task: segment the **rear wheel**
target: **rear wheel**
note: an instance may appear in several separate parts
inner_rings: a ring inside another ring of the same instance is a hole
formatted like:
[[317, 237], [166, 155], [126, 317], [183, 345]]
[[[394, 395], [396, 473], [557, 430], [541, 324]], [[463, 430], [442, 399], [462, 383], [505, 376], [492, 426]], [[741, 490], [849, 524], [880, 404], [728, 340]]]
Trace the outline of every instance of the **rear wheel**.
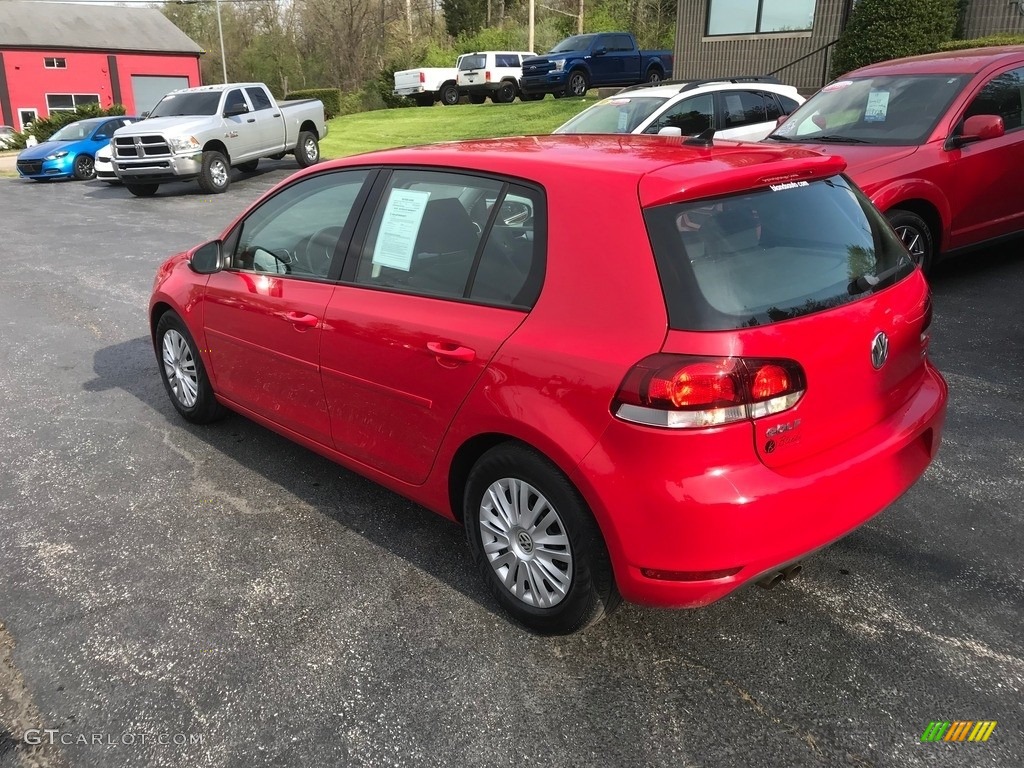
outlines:
[[652, 84], [657, 84], [661, 82], [663, 78], [662, 72], [655, 67], [653, 67], [647, 72], [646, 82]]
[[194, 340], [181, 318], [172, 311], [167, 311], [160, 319], [156, 327], [155, 342], [161, 377], [174, 408], [187, 420], [197, 424], [208, 423], [222, 417], [226, 412], [216, 399]]
[[259, 163], [259, 159], [253, 160], [238, 164], [236, 167], [241, 171], [245, 173], [251, 173], [256, 171], [258, 167]]
[[224, 193], [230, 185], [230, 168], [227, 158], [219, 151], [212, 150], [203, 152], [201, 170], [198, 179], [199, 185], [203, 192], [210, 194]]
[[502, 82], [492, 96], [492, 102], [497, 103], [506, 104], [514, 101], [516, 94], [516, 87], [510, 82]]
[[458, 103], [460, 98], [458, 87], [453, 83], [445, 83], [441, 88], [439, 94], [440, 101], [444, 105], [454, 105]]
[[581, 97], [585, 95], [589, 87], [587, 76], [582, 70], [574, 70], [569, 76], [566, 89], [566, 96]]
[[157, 191], [160, 185], [156, 184], [147, 184], [125, 183], [124, 186], [132, 195], [139, 197], [152, 197]]
[[886, 215], [891, 225], [914, 261], [919, 265], [926, 274], [930, 273], [934, 260], [934, 239], [931, 230], [926, 222], [917, 214], [905, 209], [896, 208], [888, 211]]
[[93, 157], [86, 154], [80, 154], [75, 159], [73, 167], [73, 175], [76, 180], [87, 180], [95, 177], [95, 167]]
[[533, 631], [544, 634], [570, 634], [598, 621], [620, 603], [605, 545], [595, 520], [574, 486], [550, 461], [526, 446], [507, 442], [486, 452], [472, 468], [465, 490], [463, 520], [473, 560], [498, 602], [511, 617]]
[[300, 168], [305, 168], [313, 165], [319, 161], [320, 155], [318, 140], [315, 134], [309, 131], [303, 131], [299, 133], [295, 154], [296, 161]]
[[486, 100], [486, 96], [480, 95], [470, 95], [468, 98], [471, 104], [483, 104]]

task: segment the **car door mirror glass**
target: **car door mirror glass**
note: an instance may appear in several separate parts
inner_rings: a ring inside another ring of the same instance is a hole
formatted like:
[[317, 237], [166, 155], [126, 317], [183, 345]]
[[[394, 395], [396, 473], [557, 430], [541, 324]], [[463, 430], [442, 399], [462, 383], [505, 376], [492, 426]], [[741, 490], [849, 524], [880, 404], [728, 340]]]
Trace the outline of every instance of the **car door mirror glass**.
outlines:
[[247, 105], [243, 104], [233, 104], [226, 107], [223, 114], [224, 117], [232, 117], [245, 114], [249, 112]]
[[189, 260], [189, 265], [192, 270], [199, 274], [212, 274], [218, 272], [223, 268], [222, 250], [222, 244], [218, 241], [212, 241], [196, 249], [192, 254]]
[[658, 135], [680, 137], [682, 136], [682, 132], [681, 128], [673, 126], [664, 126], [658, 130]]
[[593, 52], [595, 56], [604, 56], [607, 52], [607, 48], [603, 46], [596, 48]]

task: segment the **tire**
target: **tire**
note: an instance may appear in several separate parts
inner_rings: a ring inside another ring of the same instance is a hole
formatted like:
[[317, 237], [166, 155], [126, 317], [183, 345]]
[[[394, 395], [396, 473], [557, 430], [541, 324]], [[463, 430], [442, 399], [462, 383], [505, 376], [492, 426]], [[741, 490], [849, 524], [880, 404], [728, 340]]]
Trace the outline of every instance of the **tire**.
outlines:
[[468, 98], [471, 104], [477, 104], [477, 105], [485, 103], [486, 99], [486, 96], [480, 95], [470, 95]]
[[152, 197], [157, 191], [160, 185], [156, 184], [147, 184], [125, 183], [124, 186], [132, 195], [139, 197]]
[[184, 419], [194, 424], [205, 424], [223, 417], [227, 412], [217, 401], [194, 340], [181, 318], [173, 310], [161, 315], [154, 334], [156, 352], [161, 378], [173, 406]]
[[201, 171], [198, 179], [199, 185], [203, 192], [210, 194], [225, 193], [230, 185], [230, 173], [231, 169], [227, 159], [222, 152], [214, 151], [203, 151]]
[[88, 180], [95, 177], [95, 167], [93, 157], [87, 154], [80, 154], [75, 157], [73, 168], [73, 177], [77, 180]]
[[441, 88], [439, 92], [439, 99], [443, 105], [449, 106], [458, 104], [460, 98], [460, 94], [457, 86], [453, 83], [445, 83]]
[[659, 84], [663, 79], [663, 72], [656, 67], [651, 67], [648, 72], [645, 81], [650, 84]]
[[416, 105], [420, 107], [429, 107], [433, 106], [435, 100], [433, 94], [418, 94], [413, 98]]
[[295, 152], [295, 158], [300, 168], [305, 168], [316, 164], [320, 158], [320, 151], [317, 137], [313, 132], [307, 131], [303, 131], [299, 134]]
[[[463, 520], [472, 558], [495, 598], [512, 619], [533, 631], [544, 635], [567, 634], [581, 630], [611, 613], [620, 601], [605, 544], [593, 516], [574, 486], [547, 458], [519, 443], [505, 443], [489, 450], [475, 463], [465, 486]], [[512, 522], [509, 515], [495, 513], [494, 496], [502, 497], [509, 506], [518, 508], [520, 498], [527, 498], [526, 513]], [[526, 524], [531, 505], [538, 517]], [[539, 524], [546, 521], [546, 527], [539, 530]]]
[[920, 265], [925, 274], [929, 274], [933, 266], [935, 258], [933, 233], [927, 223], [917, 214], [905, 209], [895, 208], [888, 211], [886, 215], [891, 225], [915, 262]]
[[516, 94], [516, 88], [512, 82], [501, 82], [497, 90], [492, 95], [492, 102], [496, 103], [505, 104], [511, 103], [515, 100]]
[[259, 163], [259, 159], [253, 160], [238, 164], [236, 167], [239, 170], [245, 173], [252, 173], [256, 171], [258, 167]]
[[580, 97], [584, 96], [589, 88], [589, 85], [586, 73], [579, 69], [570, 72], [567, 82], [565, 95], [572, 97]]

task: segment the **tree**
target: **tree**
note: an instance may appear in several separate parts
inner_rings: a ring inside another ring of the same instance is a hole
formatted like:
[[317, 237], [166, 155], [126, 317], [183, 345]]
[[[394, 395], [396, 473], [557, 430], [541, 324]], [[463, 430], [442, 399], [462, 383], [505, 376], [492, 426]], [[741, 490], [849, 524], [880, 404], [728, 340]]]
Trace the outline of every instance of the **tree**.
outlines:
[[471, 34], [480, 30], [487, 22], [488, 0], [441, 0], [441, 5], [444, 12], [446, 27], [449, 34], [453, 37], [457, 37], [463, 34]]
[[854, 7], [850, 20], [837, 42], [831, 70], [834, 77], [866, 65], [894, 58], [917, 55], [937, 51], [940, 44], [953, 39], [958, 14], [958, 0], [903, 0], [897, 3], [892, 0], [859, 0]]

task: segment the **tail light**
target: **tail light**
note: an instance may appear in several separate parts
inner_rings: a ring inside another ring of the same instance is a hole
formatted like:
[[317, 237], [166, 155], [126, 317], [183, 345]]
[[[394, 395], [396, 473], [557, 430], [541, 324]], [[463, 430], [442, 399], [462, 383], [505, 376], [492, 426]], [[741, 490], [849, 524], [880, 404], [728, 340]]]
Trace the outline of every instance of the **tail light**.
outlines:
[[646, 425], [673, 428], [702, 428], [759, 418], [788, 410], [798, 402], [806, 390], [806, 379], [802, 368], [794, 361], [781, 359], [727, 358], [699, 357], [657, 353], [637, 363], [626, 375], [615, 397], [613, 412], [620, 419]]
[[421, 83], [425, 83], [425, 72], [421, 71], [419, 73], [419, 82]]
[[489, 71], [485, 71], [485, 81], [490, 83], [491, 79], [491, 72]]

